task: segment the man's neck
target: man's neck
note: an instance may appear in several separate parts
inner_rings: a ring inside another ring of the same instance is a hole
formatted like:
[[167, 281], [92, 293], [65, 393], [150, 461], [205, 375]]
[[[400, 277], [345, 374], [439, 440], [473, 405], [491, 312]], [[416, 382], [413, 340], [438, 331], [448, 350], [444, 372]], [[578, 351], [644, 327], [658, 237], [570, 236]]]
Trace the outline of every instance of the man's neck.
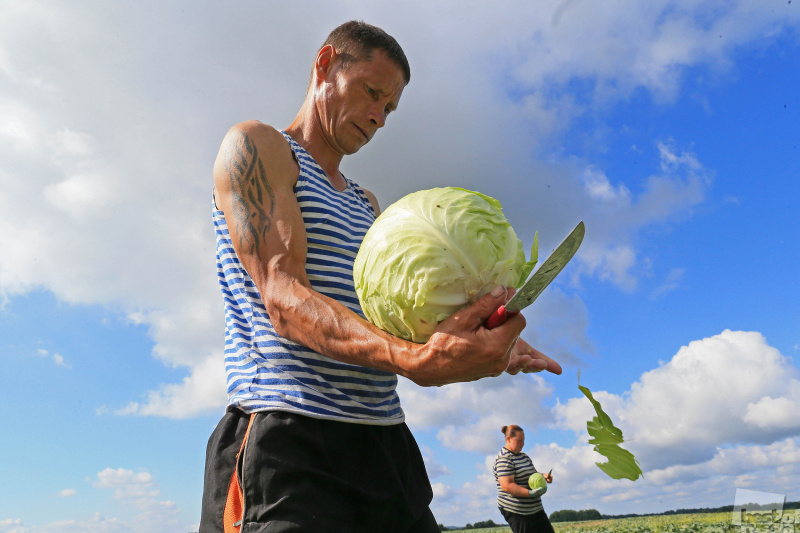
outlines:
[[284, 130], [312, 156], [325, 173], [333, 187], [340, 191], [346, 189], [346, 182], [339, 170], [339, 166], [344, 156], [332, 149], [322, 134], [318, 120], [314, 120], [314, 115], [308, 111], [313, 110], [313, 106], [305, 103], [292, 124]]

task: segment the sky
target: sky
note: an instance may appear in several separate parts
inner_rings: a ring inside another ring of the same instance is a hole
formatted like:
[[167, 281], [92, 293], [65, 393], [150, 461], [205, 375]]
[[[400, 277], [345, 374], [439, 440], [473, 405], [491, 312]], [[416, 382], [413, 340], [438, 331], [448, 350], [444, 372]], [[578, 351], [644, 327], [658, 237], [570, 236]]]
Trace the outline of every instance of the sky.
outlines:
[[[737, 490], [784, 495], [788, 502], [800, 500], [800, 305], [798, 216], [800, 161], [800, 2], [789, 0], [588, 0], [481, 2], [252, 1], [136, 2], [0, 0], [0, 422], [0, 533], [197, 531], [206, 441], [224, 410], [223, 312], [216, 280], [211, 205], [211, 167], [226, 129], [248, 118], [288, 127], [302, 102], [313, 56], [333, 26], [356, 18], [381, 26], [401, 42], [413, 73], [397, 110], [370, 144], [343, 162], [343, 173], [375, 192], [384, 207], [411, 192], [438, 186], [458, 185], [496, 197], [527, 249], [538, 230], [542, 257], [581, 219], [586, 223], [586, 239], [574, 260], [525, 314], [528, 325], [522, 337], [563, 364], [563, 375], [516, 375], [426, 389], [401, 379], [399, 389], [406, 418], [422, 449], [435, 494], [432, 507], [438, 522], [454, 526], [490, 519], [500, 522], [491, 465], [503, 442], [500, 427], [514, 422], [526, 429], [526, 451], [540, 470], [553, 469], [554, 481], [544, 499], [545, 510], [594, 508], [607, 515], [733, 505]], [[645, 473], [638, 481], [610, 479], [594, 464], [605, 460], [587, 443], [592, 407], [577, 385], [589, 387], [619, 428]]]

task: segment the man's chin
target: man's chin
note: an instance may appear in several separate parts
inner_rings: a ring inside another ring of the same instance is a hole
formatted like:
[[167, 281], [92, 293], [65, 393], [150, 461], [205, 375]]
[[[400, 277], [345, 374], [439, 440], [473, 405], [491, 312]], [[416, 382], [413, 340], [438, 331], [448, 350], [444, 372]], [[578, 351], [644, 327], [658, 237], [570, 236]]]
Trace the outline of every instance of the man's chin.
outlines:
[[355, 146], [347, 147], [345, 149], [345, 153], [346, 155], [350, 155], [354, 154], [359, 151], [362, 147], [366, 145], [369, 141], [367, 140], [360, 144]]

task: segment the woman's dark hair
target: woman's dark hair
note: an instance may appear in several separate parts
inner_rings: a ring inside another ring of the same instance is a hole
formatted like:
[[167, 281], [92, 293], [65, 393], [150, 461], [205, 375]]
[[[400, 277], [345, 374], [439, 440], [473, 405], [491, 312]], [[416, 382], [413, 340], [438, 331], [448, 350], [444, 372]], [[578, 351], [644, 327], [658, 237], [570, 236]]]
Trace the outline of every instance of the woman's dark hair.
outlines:
[[501, 428], [501, 432], [507, 437], [511, 437], [515, 436], [518, 431], [524, 431], [522, 428], [516, 425], [511, 425], [509, 426], [504, 426]]
[[360, 61], [371, 61], [373, 50], [379, 49], [385, 52], [389, 58], [397, 64], [403, 72], [405, 83], [408, 84], [410, 80], [410, 67], [404, 52], [396, 40], [382, 29], [361, 21], [350, 21], [339, 26], [331, 32], [322, 46], [331, 45], [335, 48], [342, 62], [342, 68], [347, 68], [350, 64]]

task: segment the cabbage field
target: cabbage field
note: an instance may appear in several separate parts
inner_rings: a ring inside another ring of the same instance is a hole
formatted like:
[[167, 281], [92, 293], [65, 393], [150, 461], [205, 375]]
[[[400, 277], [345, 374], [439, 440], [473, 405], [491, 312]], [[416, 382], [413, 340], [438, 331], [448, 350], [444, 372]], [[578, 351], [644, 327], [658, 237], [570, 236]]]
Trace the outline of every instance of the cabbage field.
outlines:
[[[788, 511], [781, 515], [773, 514], [744, 516], [740, 524], [732, 523], [732, 512], [692, 514], [663, 515], [589, 521], [580, 522], [553, 523], [556, 533], [659, 533], [663, 532], [676, 533], [756, 533], [760, 532], [779, 533], [800, 533], [800, 512]], [[510, 533], [509, 527], [498, 527], [496, 528], [453, 530], [448, 531], [462, 531], [466, 533]]]

